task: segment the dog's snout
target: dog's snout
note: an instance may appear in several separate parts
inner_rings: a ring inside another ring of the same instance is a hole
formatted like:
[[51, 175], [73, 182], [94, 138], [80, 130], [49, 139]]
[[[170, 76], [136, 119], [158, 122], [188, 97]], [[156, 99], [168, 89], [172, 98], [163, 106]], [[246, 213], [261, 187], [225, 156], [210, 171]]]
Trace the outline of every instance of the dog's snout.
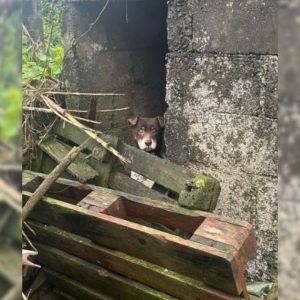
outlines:
[[151, 146], [152, 142], [151, 140], [146, 140], [145, 143], [146, 146]]

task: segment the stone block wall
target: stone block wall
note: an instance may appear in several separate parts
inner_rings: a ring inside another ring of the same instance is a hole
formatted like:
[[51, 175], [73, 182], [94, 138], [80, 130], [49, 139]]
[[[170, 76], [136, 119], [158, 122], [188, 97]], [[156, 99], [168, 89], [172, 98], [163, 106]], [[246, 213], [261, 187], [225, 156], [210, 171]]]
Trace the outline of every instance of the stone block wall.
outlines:
[[221, 181], [222, 190], [216, 212], [230, 217], [242, 219], [251, 223], [255, 226], [258, 248], [257, 255], [248, 268], [249, 279], [264, 280], [273, 280], [277, 273], [277, 110], [277, 2], [270, 0], [175, 0], [169, 1], [168, 22], [168, 38], [169, 50], [167, 64], [167, 86], [166, 101], [169, 106], [166, 114], [167, 122], [165, 133], [165, 141], [167, 149], [167, 155], [171, 160], [197, 171], [213, 175]]
[[161, 115], [165, 112], [166, 106], [164, 99], [166, 82], [165, 57], [167, 49], [167, 37], [166, 26], [167, 6], [166, 2], [159, 0], [150, 0], [128, 1], [127, 6], [125, 0], [111, 1], [97, 22], [89, 29], [106, 3], [104, 0], [96, 1], [66, 1], [63, 13], [63, 37], [65, 52], [64, 82], [67, 90], [87, 92], [121, 93], [125, 96], [101, 97], [94, 97], [93, 101], [89, 98], [76, 97], [68, 98], [67, 107], [75, 109], [96, 110], [105, 110], [126, 107], [130, 107], [129, 111], [109, 113], [97, 113], [96, 120], [102, 122], [100, 129], [124, 137], [127, 127], [127, 118], [129, 114], [138, 114], [146, 116], [154, 116]]

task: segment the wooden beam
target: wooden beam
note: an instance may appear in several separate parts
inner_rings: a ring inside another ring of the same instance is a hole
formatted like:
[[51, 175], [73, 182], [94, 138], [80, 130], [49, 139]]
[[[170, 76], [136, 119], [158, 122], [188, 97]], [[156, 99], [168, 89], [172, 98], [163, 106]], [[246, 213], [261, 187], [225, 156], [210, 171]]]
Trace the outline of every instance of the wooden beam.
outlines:
[[36, 243], [37, 248], [39, 252], [39, 262], [48, 268], [56, 272], [58, 272], [77, 282], [79, 282], [86, 287], [116, 299], [133, 300], [133, 299], [148, 300], [156, 300], [160, 299], [169, 300], [175, 300], [175, 298], [153, 289], [147, 286], [112, 272], [98, 265], [90, 263], [57, 249], [42, 244]]

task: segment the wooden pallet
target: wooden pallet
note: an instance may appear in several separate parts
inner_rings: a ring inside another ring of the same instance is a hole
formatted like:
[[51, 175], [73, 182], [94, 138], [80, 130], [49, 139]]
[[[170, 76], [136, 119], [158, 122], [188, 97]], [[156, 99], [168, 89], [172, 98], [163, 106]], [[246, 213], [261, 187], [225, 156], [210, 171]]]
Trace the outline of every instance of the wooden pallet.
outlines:
[[[171, 203], [177, 201], [181, 205], [193, 209], [199, 209], [205, 211], [214, 211], [220, 191], [220, 184], [216, 179], [204, 174], [196, 174], [188, 170], [169, 161], [147, 153], [120, 141], [116, 137], [105, 135], [99, 133], [99, 136], [116, 149], [131, 162], [125, 167], [117, 162], [114, 156], [102, 148], [93, 139], [88, 143], [85, 150], [86, 154], [81, 154], [79, 158], [73, 163], [69, 167], [63, 177], [71, 179], [75, 179], [81, 182], [93, 182], [98, 185], [140, 196], [160, 200]], [[33, 170], [45, 173], [49, 173], [64, 156], [70, 151], [71, 147], [68, 143], [74, 145], [82, 144], [88, 137], [83, 131], [72, 125], [67, 123], [58, 122], [52, 131], [53, 135], [44, 140], [39, 144], [40, 150], [38, 159], [33, 163]], [[150, 188], [135, 180], [130, 177], [130, 170], [156, 183], [155, 188]]]
[[[78, 274], [84, 263], [90, 272], [103, 269], [109, 276], [121, 276], [114, 285], [125, 292], [127, 290], [117, 283], [127, 278], [126, 284], [130, 291], [136, 291], [135, 296], [127, 296], [121, 299], [249, 299], [245, 286], [244, 271], [246, 263], [255, 254], [255, 243], [252, 226], [246, 223], [199, 211], [191, 211], [172, 204], [148, 199], [91, 185], [84, 185], [85, 194], [79, 202], [80, 206], [45, 197], [33, 211], [30, 225], [38, 234], [34, 238], [38, 240], [42, 261], [52, 272], [61, 272], [75, 282], [79, 281]], [[59, 179], [56, 184], [56, 188], [71, 187], [80, 191], [81, 184], [67, 179]], [[41, 176], [28, 172], [23, 184], [29, 190], [33, 188]], [[62, 267], [63, 261], [74, 261], [74, 257], [80, 258], [78, 272]], [[150, 288], [148, 296], [141, 296], [141, 290], [135, 290], [136, 282]], [[85, 283], [93, 292], [98, 287], [89, 280]], [[61, 263], [57, 264], [51, 257], [60, 257]], [[24, 192], [24, 200], [30, 196], [30, 192]], [[106, 291], [108, 295], [118, 300], [117, 296]], [[152, 290], [158, 292], [153, 294]]]

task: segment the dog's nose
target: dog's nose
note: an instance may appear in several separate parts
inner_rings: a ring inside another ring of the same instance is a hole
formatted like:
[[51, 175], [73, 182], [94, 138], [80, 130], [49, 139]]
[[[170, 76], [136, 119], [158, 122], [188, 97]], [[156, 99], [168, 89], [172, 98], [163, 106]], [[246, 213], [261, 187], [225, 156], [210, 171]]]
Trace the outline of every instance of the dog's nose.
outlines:
[[152, 143], [152, 141], [150, 140], [146, 140], [145, 143], [146, 146], [150, 146]]

